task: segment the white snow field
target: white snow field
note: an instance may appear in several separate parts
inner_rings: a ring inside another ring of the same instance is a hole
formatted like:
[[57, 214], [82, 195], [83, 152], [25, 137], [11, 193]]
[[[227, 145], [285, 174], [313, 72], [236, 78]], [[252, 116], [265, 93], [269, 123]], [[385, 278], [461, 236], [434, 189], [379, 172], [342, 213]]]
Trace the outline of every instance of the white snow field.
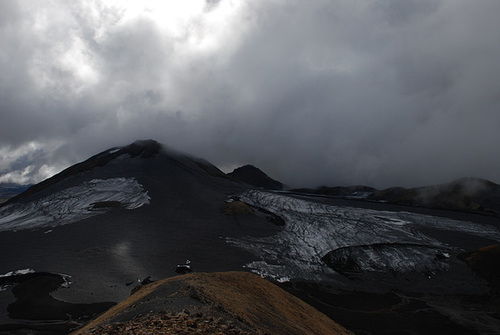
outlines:
[[107, 212], [111, 208], [106, 206], [96, 206], [96, 204], [104, 202], [111, 202], [123, 208], [134, 209], [149, 203], [150, 198], [140, 183], [134, 178], [112, 178], [110, 179], [96, 179], [86, 182], [79, 186], [67, 188], [38, 200], [23, 204], [19, 203], [10, 204], [0, 208], [0, 231], [10, 231], [48, 227], [53, 227], [73, 223], [86, 218]]

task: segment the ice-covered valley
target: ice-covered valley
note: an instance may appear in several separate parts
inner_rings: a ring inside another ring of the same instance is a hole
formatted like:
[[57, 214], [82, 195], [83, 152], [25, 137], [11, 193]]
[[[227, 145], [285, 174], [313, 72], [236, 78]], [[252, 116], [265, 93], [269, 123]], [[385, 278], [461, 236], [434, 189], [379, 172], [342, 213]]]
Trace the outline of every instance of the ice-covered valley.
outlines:
[[104, 213], [113, 207], [121, 207], [127, 209], [134, 209], [149, 203], [150, 198], [140, 183], [134, 178], [112, 178], [108, 179], [95, 179], [85, 182], [78, 186], [70, 187], [35, 201], [24, 203], [14, 203], [0, 208], [0, 231], [10, 231], [47, 227], [51, 227], [73, 223], [88, 217]]
[[240, 200], [254, 207], [264, 209], [280, 216], [286, 223], [282, 230], [275, 235], [266, 237], [227, 238], [227, 242], [252, 253], [259, 259], [246, 265], [254, 272], [283, 281], [293, 279], [319, 280], [317, 278], [328, 278], [337, 272], [343, 272], [406, 273], [411, 272], [432, 274], [437, 271], [446, 271], [450, 254], [461, 251], [455, 246], [449, 245], [425, 233], [425, 228], [437, 229], [441, 231], [458, 232], [500, 241], [500, 231], [491, 226], [416, 213], [383, 211], [351, 207], [338, 207], [295, 198], [283, 194], [252, 190], [239, 195]]

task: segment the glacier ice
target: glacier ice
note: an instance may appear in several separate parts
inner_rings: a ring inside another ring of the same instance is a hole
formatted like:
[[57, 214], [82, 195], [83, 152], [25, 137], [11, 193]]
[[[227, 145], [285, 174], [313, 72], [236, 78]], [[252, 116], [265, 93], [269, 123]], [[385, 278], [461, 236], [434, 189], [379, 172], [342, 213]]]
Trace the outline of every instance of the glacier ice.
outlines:
[[95, 179], [85, 182], [78, 186], [70, 187], [37, 200], [27, 203], [13, 203], [0, 208], [0, 231], [31, 229], [43, 227], [51, 227], [73, 223], [86, 218], [107, 212], [109, 208], [105, 206], [100, 207], [94, 205], [100, 203], [107, 203], [118, 204], [125, 209], [135, 209], [149, 203], [150, 198], [140, 183], [134, 178], [111, 178], [109, 179]]
[[[259, 260], [246, 265], [254, 272], [270, 278], [313, 279], [324, 276], [329, 277], [334, 271], [326, 266], [322, 258], [332, 251], [347, 247], [377, 245], [399, 245], [416, 246], [413, 250], [390, 252], [392, 248], [364, 248], [362, 252], [363, 256], [375, 259], [385, 256], [381, 254], [369, 254], [382, 250], [386, 256], [399, 259], [389, 259], [380, 263], [379, 267], [390, 267], [392, 271], [406, 271], [413, 267], [411, 262], [431, 262], [433, 257], [422, 257], [425, 251], [435, 249], [437, 253], [445, 254], [449, 252], [450, 247], [423, 232], [420, 228], [424, 227], [463, 232], [468, 234], [500, 240], [500, 231], [491, 226], [415, 213], [382, 211], [361, 208], [333, 206], [295, 198], [282, 194], [256, 190], [252, 190], [239, 195], [241, 201], [253, 206], [265, 209], [282, 217], [286, 223], [283, 230], [272, 236], [262, 237], [245, 236], [241, 238], [226, 238], [227, 243], [237, 246], [254, 254]], [[366, 271], [375, 270], [374, 262], [367, 260], [359, 263]], [[439, 261], [436, 266], [443, 268], [443, 262]], [[432, 264], [422, 264], [423, 267], [432, 267]], [[418, 248], [419, 244], [426, 248]]]

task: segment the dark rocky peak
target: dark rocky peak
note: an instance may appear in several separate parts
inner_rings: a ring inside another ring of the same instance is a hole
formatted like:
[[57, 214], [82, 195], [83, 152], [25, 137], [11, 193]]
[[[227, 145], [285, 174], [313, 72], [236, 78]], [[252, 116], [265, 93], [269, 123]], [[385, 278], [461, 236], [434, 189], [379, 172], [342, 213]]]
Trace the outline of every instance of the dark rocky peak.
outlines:
[[121, 148], [118, 152], [121, 154], [128, 154], [132, 157], [140, 156], [142, 158], [150, 158], [160, 153], [162, 146], [159, 142], [154, 140], [150, 139], [148, 140], [139, 140], [125, 147]]
[[231, 177], [248, 184], [266, 189], [275, 190], [282, 190], [284, 185], [280, 182], [273, 179], [256, 167], [252, 165], [246, 165], [241, 167], [237, 168], [232, 172], [227, 175]]

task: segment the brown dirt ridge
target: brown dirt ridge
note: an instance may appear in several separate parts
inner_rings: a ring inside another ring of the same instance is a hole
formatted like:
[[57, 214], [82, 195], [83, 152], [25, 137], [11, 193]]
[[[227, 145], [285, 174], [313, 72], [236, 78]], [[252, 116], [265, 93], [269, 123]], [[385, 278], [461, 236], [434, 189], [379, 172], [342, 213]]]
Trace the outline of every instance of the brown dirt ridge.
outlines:
[[306, 303], [257, 275], [245, 272], [218, 272], [216, 273], [195, 273], [169, 278], [146, 285], [129, 297], [72, 334], [227, 334], [353, 334]]

